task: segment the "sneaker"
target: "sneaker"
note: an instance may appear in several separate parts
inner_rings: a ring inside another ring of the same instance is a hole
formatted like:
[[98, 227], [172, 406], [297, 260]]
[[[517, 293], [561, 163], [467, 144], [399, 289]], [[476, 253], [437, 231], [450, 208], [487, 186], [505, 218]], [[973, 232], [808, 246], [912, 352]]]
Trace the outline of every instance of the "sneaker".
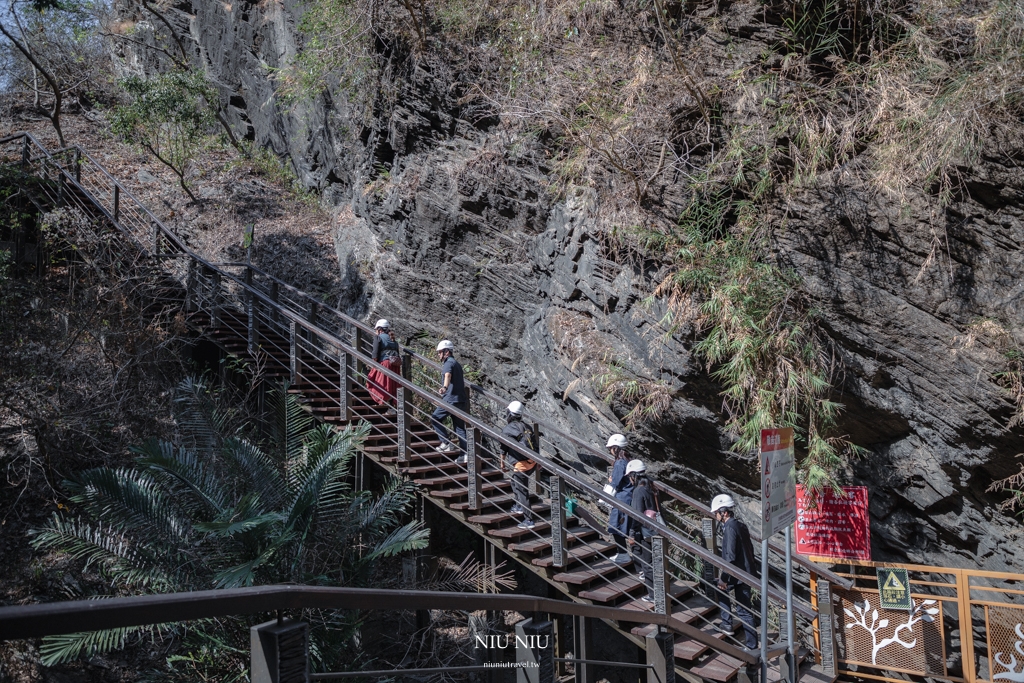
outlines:
[[724, 633], [730, 635], [734, 635], [734, 626], [730, 623], [720, 622], [714, 626], [719, 632]]
[[[457, 464], [468, 464], [468, 455], [462, 455], [455, 459]], [[452, 452], [456, 450], [453, 446], [448, 452]]]
[[615, 563], [621, 565], [625, 565], [630, 563], [631, 559], [629, 555], [625, 553], [618, 553], [609, 559]]
[[645, 572], [642, 570], [638, 572], [638, 579], [642, 581], [645, 580]]
[[510, 514], [519, 515], [524, 513], [524, 509], [520, 505], [516, 504], [510, 509]]
[[646, 603], [651, 603], [655, 602], [653, 596], [649, 595], [644, 595], [640, 600]]
[[454, 451], [455, 449], [454, 445], [450, 443], [443, 443], [435, 450], [439, 453], [449, 453]]
[[534, 528], [535, 524], [531, 519], [526, 519], [520, 523], [516, 526], [521, 529], [530, 529]]

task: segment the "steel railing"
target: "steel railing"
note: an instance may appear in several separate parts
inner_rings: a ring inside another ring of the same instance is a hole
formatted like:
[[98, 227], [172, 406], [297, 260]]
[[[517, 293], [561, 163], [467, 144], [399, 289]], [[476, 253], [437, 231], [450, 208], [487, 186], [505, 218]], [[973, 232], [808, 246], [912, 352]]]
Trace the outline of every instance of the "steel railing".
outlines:
[[[162, 262], [167, 271], [185, 285], [185, 311], [207, 313], [212, 329], [232, 329], [262, 372], [283, 358], [286, 366], [279, 370], [292, 385], [301, 387], [305, 400], [324, 418], [324, 405], [337, 410], [335, 421], [346, 422], [359, 418], [395, 424], [396, 432], [380, 428], [377, 435], [397, 452], [396, 468], [406, 467], [432, 445], [421, 433], [430, 426], [429, 412], [441, 405], [467, 425], [467, 446], [451, 456], [418, 463], [419, 471], [454, 487], [464, 487], [469, 511], [506, 503], [504, 478], [485, 467], [489, 462], [499, 464], [504, 450], [532, 458], [546, 477], [550, 519], [521, 535], [539, 540], [551, 539], [553, 566], [563, 568], [580, 560], [571, 556], [570, 545], [583, 546], [591, 535], [583, 526], [569, 528], [564, 515], [566, 495], [572, 491], [653, 530], [655, 610], [671, 622], [675, 630], [746, 662], [757, 660], [732, 642], [724, 642], [670, 616], [683, 602], [673, 596], [671, 577], [684, 579], [714, 596], [713, 568], [730, 574], [759, 591], [760, 579], [734, 568], [689, 535], [699, 527], [688, 520], [669, 526], [644, 517], [604, 492], [591, 473], [568, 466], [552, 436], [593, 457], [608, 458], [600, 451], [548, 424], [535, 420], [536, 430], [545, 436], [538, 453], [528, 451], [475, 416], [443, 403], [435, 393], [422, 388], [409, 379], [413, 360], [426, 373], [438, 371], [438, 364], [405, 347], [406, 363], [400, 375], [378, 365], [368, 356], [372, 329], [248, 264], [211, 263], [190, 250], [137, 199], [83, 150], [69, 147], [50, 154], [29, 134], [0, 139], [0, 145], [21, 142], [21, 157], [6, 161], [46, 180], [45, 196], [57, 206], [73, 206], [87, 215], [115, 226], [139, 252]], [[356, 389], [366, 385], [370, 368], [379, 370], [397, 385], [394, 420]], [[710, 512], [702, 504], [662, 484], [658, 491], [701, 516]], [[602, 551], [579, 563], [599, 573], [598, 580], [610, 585], [612, 579], [599, 574], [609, 557]], [[850, 581], [802, 559], [796, 560], [815, 574], [843, 586]], [[793, 607], [805, 626], [818, 616], [813, 604], [801, 599]], [[777, 609], [785, 605], [784, 592], [772, 584], [766, 597]], [[478, 400], [504, 401], [476, 385], [472, 385]], [[464, 465], [455, 460], [458, 454], [468, 457]]]

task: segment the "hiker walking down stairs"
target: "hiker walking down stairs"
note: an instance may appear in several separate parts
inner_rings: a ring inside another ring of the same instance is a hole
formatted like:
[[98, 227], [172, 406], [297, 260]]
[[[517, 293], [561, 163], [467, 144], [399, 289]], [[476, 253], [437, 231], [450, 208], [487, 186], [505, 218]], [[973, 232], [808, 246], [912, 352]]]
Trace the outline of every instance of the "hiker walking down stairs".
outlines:
[[[454, 344], [448, 340], [443, 340], [436, 347], [439, 359], [442, 364], [442, 385], [438, 390], [444, 403], [467, 412], [469, 407], [462, 365], [454, 358]], [[452, 454], [460, 450], [464, 454], [459, 458], [460, 462], [466, 462], [466, 433], [464, 421], [447, 410], [443, 404], [435, 409], [431, 417], [431, 423], [441, 443], [437, 450], [440, 453]], [[459, 440], [458, 448], [451, 442], [449, 430], [443, 422], [450, 416], [454, 430]]]
[[[660, 508], [653, 482], [646, 473], [646, 466], [641, 460], [630, 460], [626, 467], [626, 473], [633, 485], [633, 489], [631, 506], [639, 514], [651, 519], [660, 519]], [[652, 557], [651, 538], [654, 534], [653, 530], [642, 522], [634, 518], [628, 518], [627, 525], [629, 530], [628, 543], [634, 548], [634, 557], [638, 557], [640, 566], [640, 578], [646, 582], [647, 594], [641, 599], [646, 602], [654, 602], [654, 575], [652, 569]]]
[[[512, 470], [512, 486], [515, 503], [510, 512], [515, 515], [523, 514], [524, 520], [518, 524], [519, 528], [529, 529], [534, 527], [529, 495], [529, 476], [536, 471], [536, 462], [520, 452], [502, 445], [504, 455], [503, 470], [507, 467]], [[507, 423], [502, 431], [502, 435], [519, 443], [525, 450], [535, 451], [530, 432], [522, 421], [523, 407], [520, 401], [512, 401], [507, 407]]]
[[[374, 340], [372, 350], [372, 357], [374, 361], [396, 374], [401, 374], [402, 368], [399, 344], [394, 340], [389, 321], [385, 319], [379, 319], [375, 325], [376, 336]], [[376, 402], [378, 406], [388, 405], [395, 406], [396, 382], [378, 368], [372, 368], [367, 375], [367, 389]]]
[[[712, 500], [711, 511], [717, 521], [722, 524], [723, 536], [721, 551], [721, 559], [754, 576], [760, 576], [755, 562], [753, 546], [747, 525], [737, 519], [735, 515], [735, 501], [729, 494], [719, 494]], [[720, 576], [718, 583], [721, 618], [717, 629], [731, 636], [736, 626], [733, 617], [733, 610], [729, 592], [734, 590], [736, 597], [735, 613], [743, 623], [746, 649], [753, 650], [757, 649], [757, 636], [751, 602], [751, 587], [723, 571]]]
[[[626, 473], [626, 467], [629, 461], [626, 436], [620, 434], [613, 434], [608, 440], [606, 446], [615, 459], [611, 475], [608, 480], [608, 484], [612, 487], [612, 494], [614, 498], [629, 507], [632, 501], [633, 485]], [[627, 548], [626, 540], [628, 533], [626, 516], [613, 507], [609, 517], [608, 530], [612, 536], [618, 548], [617, 553], [610, 559], [615, 563], [626, 566], [631, 560]]]

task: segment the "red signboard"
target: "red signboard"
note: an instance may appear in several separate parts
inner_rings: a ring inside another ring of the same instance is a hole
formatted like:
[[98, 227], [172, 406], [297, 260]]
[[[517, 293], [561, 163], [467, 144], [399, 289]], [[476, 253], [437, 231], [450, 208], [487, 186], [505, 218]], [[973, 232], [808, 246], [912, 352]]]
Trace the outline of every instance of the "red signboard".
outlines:
[[854, 487], [843, 487], [844, 496], [837, 495], [829, 488], [817, 495], [815, 508], [809, 509], [810, 500], [802, 486], [797, 486], [796, 553], [834, 559], [870, 560], [870, 529], [867, 488], [862, 486]]

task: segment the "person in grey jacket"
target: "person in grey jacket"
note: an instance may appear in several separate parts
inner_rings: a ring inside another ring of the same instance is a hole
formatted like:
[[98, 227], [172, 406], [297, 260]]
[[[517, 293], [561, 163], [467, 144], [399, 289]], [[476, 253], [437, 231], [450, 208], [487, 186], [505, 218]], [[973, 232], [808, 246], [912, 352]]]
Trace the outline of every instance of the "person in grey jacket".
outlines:
[[[722, 526], [723, 532], [721, 555], [723, 560], [752, 575], [758, 576], [759, 572], [755, 562], [753, 546], [747, 525], [737, 519], [734, 512], [735, 502], [729, 494], [721, 494], [712, 499], [711, 512]], [[735, 613], [742, 620], [745, 637], [745, 645], [748, 650], [756, 650], [758, 642], [751, 602], [751, 586], [722, 571], [718, 581], [721, 620], [718, 626], [719, 630], [730, 635], [734, 634], [733, 607], [729, 592], [735, 592], [736, 602]]]

